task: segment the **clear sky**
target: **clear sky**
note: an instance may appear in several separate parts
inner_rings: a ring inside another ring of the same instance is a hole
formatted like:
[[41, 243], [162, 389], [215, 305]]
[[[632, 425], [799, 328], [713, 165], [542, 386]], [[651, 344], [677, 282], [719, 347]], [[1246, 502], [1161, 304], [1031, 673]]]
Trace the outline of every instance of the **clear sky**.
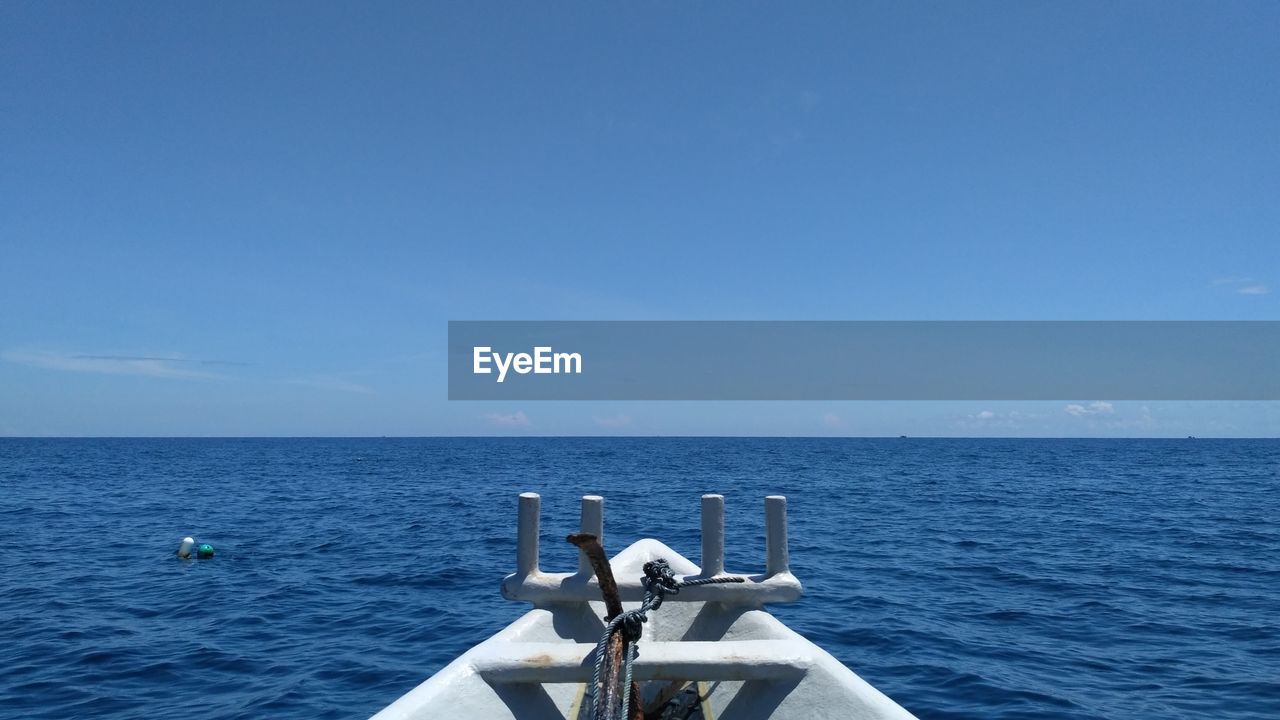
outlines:
[[1267, 2], [737, 3], [0, 3], [0, 435], [442, 435], [465, 434], [1280, 435], [1276, 403], [1124, 403], [1096, 397], [1032, 403], [448, 403], [443, 349], [449, 319], [1280, 319], [1280, 3]]

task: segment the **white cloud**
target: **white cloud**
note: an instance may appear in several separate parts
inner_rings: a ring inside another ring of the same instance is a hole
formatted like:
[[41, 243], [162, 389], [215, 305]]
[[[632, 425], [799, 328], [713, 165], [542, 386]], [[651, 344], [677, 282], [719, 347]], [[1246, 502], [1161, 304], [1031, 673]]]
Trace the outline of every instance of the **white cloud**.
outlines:
[[1035, 423], [1047, 419], [1046, 415], [1040, 413], [1028, 412], [1014, 409], [1006, 410], [995, 410], [985, 409], [958, 417], [955, 422], [955, 427], [968, 431], [986, 433], [1010, 431], [1016, 434], [1024, 432]]
[[845, 426], [844, 420], [838, 415], [832, 412], [828, 412], [823, 415], [822, 420], [826, 427], [835, 429], [842, 428]]
[[1077, 417], [1090, 415], [1107, 414], [1112, 414], [1114, 411], [1114, 407], [1111, 403], [1103, 401], [1095, 401], [1087, 405], [1075, 404], [1069, 404], [1064, 407], [1064, 412]]
[[629, 416], [619, 414], [611, 417], [598, 417], [594, 418], [594, 422], [599, 426], [605, 428], [617, 428], [627, 426], [631, 424], [632, 418]]
[[519, 411], [510, 414], [490, 413], [484, 417], [493, 425], [501, 427], [528, 427], [532, 424], [529, 419], [523, 411]]
[[165, 378], [212, 379], [224, 377], [216, 374], [178, 366], [195, 362], [178, 356], [166, 357], [148, 356], [73, 354], [44, 350], [22, 349], [11, 349], [0, 353], [0, 358], [6, 361], [38, 368], [64, 371], [120, 375], [132, 375]]
[[1240, 276], [1225, 276], [1216, 278], [1210, 283], [1214, 287], [1221, 287], [1228, 286], [1233, 287], [1236, 294], [1249, 295], [1262, 295], [1269, 294], [1270, 288], [1266, 284], [1259, 282], [1254, 277]]

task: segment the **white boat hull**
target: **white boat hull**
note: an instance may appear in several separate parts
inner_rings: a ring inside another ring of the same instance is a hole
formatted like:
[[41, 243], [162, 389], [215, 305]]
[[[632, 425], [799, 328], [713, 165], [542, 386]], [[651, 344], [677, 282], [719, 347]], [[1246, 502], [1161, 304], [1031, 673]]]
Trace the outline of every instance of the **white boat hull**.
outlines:
[[[914, 717], [822, 649], [784, 625], [758, 605], [710, 600], [676, 601], [678, 594], [651, 614], [638, 647], [633, 676], [641, 683], [643, 701], [653, 704], [683, 688], [688, 697], [698, 692], [703, 720], [728, 719], [812, 720], [819, 717], [846, 720], [894, 720]], [[374, 716], [374, 720], [425, 720], [443, 717], [536, 720], [588, 720], [591, 716], [590, 680], [596, 644], [603, 631], [604, 603], [596, 601], [568, 600], [544, 603], [474, 648]], [[610, 562], [617, 578], [639, 578], [644, 562], [663, 557], [678, 575], [697, 575], [699, 568], [658, 541], [645, 539], [633, 544]], [[554, 577], [568, 587], [577, 576], [551, 576], [536, 571], [516, 580], [535, 587]], [[737, 596], [751, 598], [746, 589]], [[628, 610], [638, 602], [623, 603]]]

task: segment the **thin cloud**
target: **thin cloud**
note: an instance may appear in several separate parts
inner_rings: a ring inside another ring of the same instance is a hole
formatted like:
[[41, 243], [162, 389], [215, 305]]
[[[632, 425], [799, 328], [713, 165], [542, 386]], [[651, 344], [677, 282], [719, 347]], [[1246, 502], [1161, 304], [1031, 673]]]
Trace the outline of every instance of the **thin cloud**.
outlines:
[[182, 361], [181, 358], [172, 357], [154, 356], [116, 355], [99, 355], [79, 354], [69, 356], [70, 358], [80, 360], [97, 360], [120, 361], [147, 361], [178, 362]]
[[827, 428], [838, 429], [843, 428], [845, 425], [843, 418], [836, 414], [831, 412], [826, 412], [822, 418], [823, 423]]
[[970, 413], [956, 419], [955, 426], [963, 430], [982, 433], [989, 433], [999, 431], [1011, 431], [1016, 434], [1026, 431], [1032, 424], [1041, 422], [1047, 419], [1047, 414], [1028, 412], [1018, 410], [996, 411], [984, 409], [973, 413]]
[[1254, 278], [1243, 276], [1224, 276], [1215, 278], [1211, 281], [1211, 285], [1216, 287], [1226, 285], [1236, 285], [1247, 284], [1255, 282]]
[[173, 356], [168, 357], [162, 356], [109, 355], [100, 355], [80, 354], [68, 356], [74, 359], [117, 361], [152, 361], [170, 363], [185, 363], [209, 366], [230, 366], [241, 367], [251, 365], [245, 362], [224, 360], [201, 360], [189, 359]]
[[532, 424], [523, 411], [519, 411], [510, 414], [490, 413], [484, 417], [493, 425], [500, 427], [528, 427]]
[[290, 384], [304, 386], [322, 390], [361, 394], [371, 394], [375, 392], [368, 386], [352, 382], [339, 377], [324, 375], [311, 375], [301, 378], [297, 378], [286, 381]]
[[1269, 294], [1270, 290], [1269, 286], [1252, 277], [1244, 276], [1224, 276], [1213, 279], [1211, 283], [1212, 287], [1233, 288], [1235, 293], [1245, 295], [1251, 295], [1255, 296]]
[[1103, 401], [1095, 401], [1087, 405], [1075, 404], [1069, 404], [1064, 407], [1064, 412], [1071, 415], [1078, 417], [1103, 414], [1112, 414], [1114, 411], [1114, 407], [1111, 403]]
[[8, 362], [44, 369], [72, 372], [139, 376], [178, 379], [219, 379], [225, 376], [180, 366], [193, 362], [178, 357], [119, 355], [73, 354], [44, 350], [22, 349], [11, 349], [0, 353], [0, 358]]
[[618, 428], [627, 426], [631, 424], [632, 420], [630, 416], [620, 414], [610, 417], [599, 417], [593, 418], [595, 423], [599, 426], [605, 428]]

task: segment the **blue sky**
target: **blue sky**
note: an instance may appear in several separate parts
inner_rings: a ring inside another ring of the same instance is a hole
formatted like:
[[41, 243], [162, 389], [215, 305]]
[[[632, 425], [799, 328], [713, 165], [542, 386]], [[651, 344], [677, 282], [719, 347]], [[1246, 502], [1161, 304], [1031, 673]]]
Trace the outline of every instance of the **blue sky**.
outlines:
[[1280, 5], [1273, 3], [825, 3], [783, 7], [733, 3], [528, 6], [430, 3], [316, 4], [30, 3], [0, 3], [0, 435], [371, 435], [548, 434], [1277, 435], [1280, 413], [1273, 403], [1122, 403], [1096, 397], [1029, 403], [447, 403], [444, 368], [447, 319], [1280, 319]]

